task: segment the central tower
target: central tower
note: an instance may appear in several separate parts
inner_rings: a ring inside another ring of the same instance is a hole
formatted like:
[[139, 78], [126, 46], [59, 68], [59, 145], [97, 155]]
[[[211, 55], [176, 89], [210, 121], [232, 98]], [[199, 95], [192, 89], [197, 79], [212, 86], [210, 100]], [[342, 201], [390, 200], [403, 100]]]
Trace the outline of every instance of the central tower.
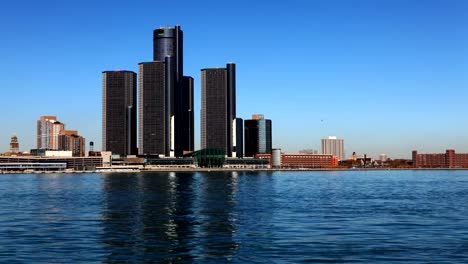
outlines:
[[153, 61], [165, 61], [166, 57], [171, 57], [172, 61], [173, 60], [176, 79], [179, 80], [183, 77], [183, 33], [179, 25], [174, 27], [166, 27], [154, 30], [153, 33]]
[[153, 31], [153, 62], [139, 63], [139, 92], [140, 96], [139, 109], [139, 154], [157, 154], [167, 156], [182, 157], [184, 153], [194, 151], [194, 136], [193, 89], [193, 78], [183, 75], [183, 33], [180, 26], [159, 28]]

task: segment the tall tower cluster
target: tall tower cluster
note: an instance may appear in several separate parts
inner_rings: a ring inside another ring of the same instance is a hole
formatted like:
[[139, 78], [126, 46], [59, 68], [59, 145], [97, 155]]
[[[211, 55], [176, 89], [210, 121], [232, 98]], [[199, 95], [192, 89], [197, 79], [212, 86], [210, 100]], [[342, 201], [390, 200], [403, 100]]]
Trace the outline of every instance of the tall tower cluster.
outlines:
[[[153, 33], [153, 61], [138, 63], [138, 130], [135, 123], [136, 111], [136, 81], [126, 82], [111, 81], [113, 77], [109, 78], [109, 71], [103, 72], [103, 150], [123, 155], [139, 154], [144, 155], [162, 155], [168, 157], [179, 157], [194, 150], [193, 77], [183, 76], [183, 32], [179, 26], [156, 29]], [[129, 79], [136, 80], [136, 74], [132, 72], [126, 72]], [[113, 103], [109, 98], [115, 96], [117, 103]], [[137, 138], [138, 133], [138, 150], [135, 146]], [[128, 114], [118, 114], [126, 111]], [[112, 88], [111, 83], [115, 83]]]
[[[183, 74], [183, 32], [179, 26], [173, 27], [163, 27], [153, 31], [153, 61], [138, 63], [138, 74], [128, 71], [103, 71], [103, 151], [109, 151], [121, 155], [134, 155], [174, 157], [181, 157], [194, 150], [194, 79]], [[243, 157], [244, 149], [244, 124], [242, 119], [236, 117], [236, 64], [228, 63], [225, 68], [207, 68], [201, 70], [201, 148], [209, 148], [220, 149], [229, 157]], [[262, 153], [271, 149], [271, 134], [266, 148], [261, 148]]]

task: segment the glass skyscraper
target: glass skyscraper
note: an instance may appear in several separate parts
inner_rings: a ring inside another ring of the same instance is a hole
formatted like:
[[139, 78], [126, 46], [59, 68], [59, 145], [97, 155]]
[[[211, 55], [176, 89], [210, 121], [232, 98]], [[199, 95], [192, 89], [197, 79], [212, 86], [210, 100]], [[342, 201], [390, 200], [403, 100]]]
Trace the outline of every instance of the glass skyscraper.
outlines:
[[[183, 33], [179, 25], [174, 27], [166, 27], [154, 30], [153, 35], [153, 62], [139, 63], [139, 92], [140, 96], [139, 107], [139, 154], [155, 154], [180, 157], [186, 152], [193, 151], [194, 146], [193, 141], [194, 136], [193, 125], [193, 79], [183, 75]], [[159, 98], [151, 98], [155, 95]]]
[[243, 138], [242, 131], [238, 129], [241, 125], [236, 117], [236, 71], [234, 63], [228, 63], [225, 68], [209, 68], [201, 70], [201, 148], [218, 148], [223, 150], [228, 157], [236, 156], [243, 157], [242, 148], [242, 142]]
[[253, 115], [252, 120], [244, 120], [245, 138], [245, 157], [252, 157], [258, 154], [271, 154], [272, 146], [272, 124], [270, 119], [264, 119], [263, 115]]
[[129, 71], [104, 71], [102, 75], [103, 79], [102, 94], [103, 92], [102, 125], [102, 137], [103, 151], [110, 151], [115, 154], [122, 155], [132, 155], [137, 154], [137, 138], [136, 134], [137, 114], [136, 104], [137, 100], [136, 95], [136, 73]]

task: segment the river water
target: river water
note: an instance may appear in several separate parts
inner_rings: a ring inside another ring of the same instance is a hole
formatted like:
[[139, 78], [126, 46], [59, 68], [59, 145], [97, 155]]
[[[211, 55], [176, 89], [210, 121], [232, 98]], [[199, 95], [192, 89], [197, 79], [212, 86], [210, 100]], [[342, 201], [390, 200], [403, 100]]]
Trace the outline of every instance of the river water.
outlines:
[[0, 175], [0, 262], [55, 263], [83, 262], [88, 263], [152, 262], [157, 263], [297, 263], [303, 262], [332, 263], [468, 263], [468, 171], [347, 171], [343, 172], [270, 172], [148, 173], [82, 174], [44, 174]]

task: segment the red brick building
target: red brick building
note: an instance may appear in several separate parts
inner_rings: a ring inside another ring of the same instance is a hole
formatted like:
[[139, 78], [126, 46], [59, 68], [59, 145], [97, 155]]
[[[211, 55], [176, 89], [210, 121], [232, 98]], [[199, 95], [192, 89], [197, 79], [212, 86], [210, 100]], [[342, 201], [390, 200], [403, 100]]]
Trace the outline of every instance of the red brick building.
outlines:
[[[327, 168], [334, 167], [338, 166], [338, 157], [332, 155], [326, 154], [289, 154], [281, 153], [281, 167], [284, 168]], [[272, 164], [271, 159], [271, 154], [259, 154], [255, 156], [255, 158], [264, 159], [269, 159], [270, 166]]]
[[412, 159], [414, 167], [425, 168], [468, 168], [468, 154], [464, 153], [461, 154], [455, 153], [455, 150], [448, 150], [444, 153], [428, 154], [418, 154], [415, 149], [412, 153]]

